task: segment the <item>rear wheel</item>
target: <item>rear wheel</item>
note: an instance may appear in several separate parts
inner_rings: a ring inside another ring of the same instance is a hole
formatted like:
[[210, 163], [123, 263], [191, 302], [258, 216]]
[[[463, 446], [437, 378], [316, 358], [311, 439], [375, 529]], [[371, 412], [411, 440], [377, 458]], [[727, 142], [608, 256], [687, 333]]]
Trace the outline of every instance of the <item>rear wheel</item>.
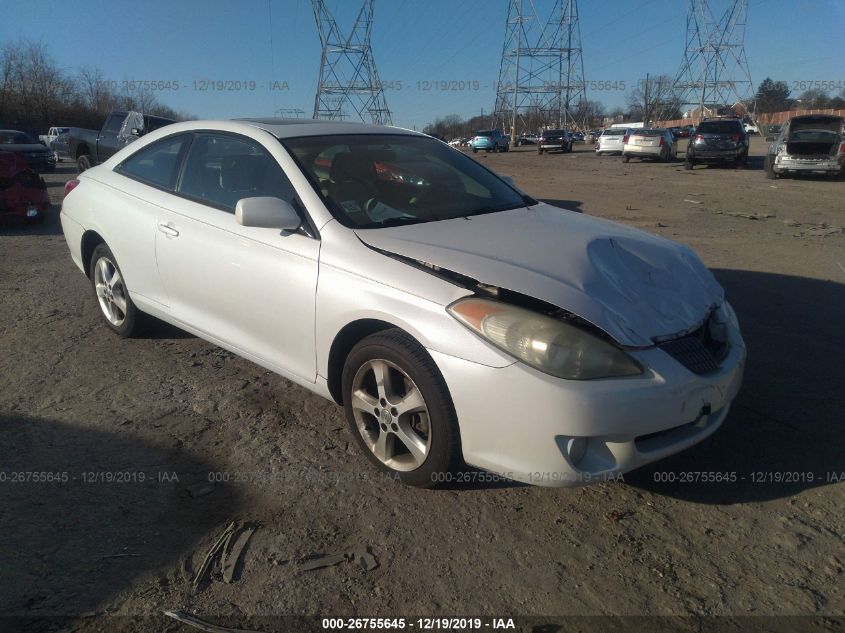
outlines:
[[472, 151], [473, 153], [477, 153], [478, 151], [478, 149], [474, 147], [473, 146]]
[[630, 159], [630, 156], [625, 154], [622, 155], [623, 161], [625, 163], [629, 163]]
[[376, 467], [410, 485], [429, 488], [442, 479], [439, 475], [454, 470], [460, 463], [460, 439], [455, 411], [444, 380], [437, 367], [423, 347], [408, 334], [398, 329], [392, 329], [369, 336], [356, 345], [346, 360], [342, 378], [345, 414], [352, 433], [367, 457]]
[[538, 154], [542, 154], [544, 153], [544, 149], [538, 147]]
[[767, 155], [764, 162], [764, 168], [767, 179], [776, 179], [778, 176], [774, 170], [774, 163], [772, 155]]
[[105, 244], [101, 242], [94, 250], [91, 261], [91, 280], [94, 294], [106, 323], [114, 332], [123, 337], [130, 337], [138, 333], [140, 329], [140, 314], [130, 297], [123, 277], [112, 252]]
[[93, 166], [93, 162], [90, 155], [84, 154], [79, 156], [77, 160], [77, 164], [78, 172], [81, 173], [85, 171]]
[[695, 164], [694, 160], [691, 156], [687, 155], [685, 159], [684, 169], [687, 170], [692, 170]]

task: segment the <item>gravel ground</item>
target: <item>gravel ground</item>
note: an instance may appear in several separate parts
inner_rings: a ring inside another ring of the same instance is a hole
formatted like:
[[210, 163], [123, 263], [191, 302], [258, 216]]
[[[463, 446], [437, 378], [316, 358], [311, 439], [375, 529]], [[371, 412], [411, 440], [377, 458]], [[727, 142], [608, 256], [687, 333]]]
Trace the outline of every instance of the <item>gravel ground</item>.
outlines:
[[[46, 616], [73, 616], [69, 630], [150, 630], [151, 617], [177, 607], [217, 623], [274, 627], [265, 615], [375, 616], [483, 614], [493, 616], [646, 615], [697, 616], [843, 616], [845, 549], [842, 531], [845, 429], [842, 352], [845, 348], [845, 183], [820, 179], [765, 180], [762, 168], [763, 141], [754, 139], [751, 164], [746, 170], [697, 168], [597, 157], [585, 145], [572, 154], [540, 156], [529, 148], [476, 158], [535, 196], [567, 209], [613, 219], [690, 244], [714, 271], [739, 315], [750, 354], [744, 386], [722, 430], [694, 449], [626, 476], [624, 481], [574, 489], [546, 489], [506, 483], [468, 485], [433, 491], [412, 489], [377, 476], [354, 445], [339, 408], [238, 357], [161, 323], [142, 339], [120, 340], [102, 326], [89, 284], [71, 262], [57, 219], [63, 183], [75, 173], [68, 166], [47, 177], [55, 206], [42, 227], [0, 226], [0, 376], [0, 535], [0, 615], [33, 618], [26, 630], [61, 626]], [[218, 535], [234, 520], [257, 524], [230, 585], [217, 577], [195, 591], [190, 580]], [[369, 548], [379, 565], [368, 571], [353, 561], [305, 572], [301, 561], [315, 553], [340, 553]], [[699, 472], [735, 473], [735, 483], [695, 481]], [[172, 620], [159, 621], [154, 630], [188, 630]], [[21, 482], [12, 473], [49, 473]]]

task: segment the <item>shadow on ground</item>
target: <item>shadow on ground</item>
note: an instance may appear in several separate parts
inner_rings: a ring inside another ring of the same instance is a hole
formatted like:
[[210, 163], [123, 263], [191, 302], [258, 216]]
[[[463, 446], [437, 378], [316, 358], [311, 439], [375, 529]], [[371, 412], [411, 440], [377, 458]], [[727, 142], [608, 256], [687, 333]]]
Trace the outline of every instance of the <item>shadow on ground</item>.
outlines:
[[138, 582], [155, 583], [158, 591], [165, 594], [182, 557], [239, 511], [240, 497], [230, 488], [220, 487], [212, 494], [194, 499], [186, 493], [186, 485], [207, 479], [213, 467], [175, 445], [154, 445], [130, 434], [93, 430], [84, 422], [72, 425], [53, 420], [0, 413], [0, 508], [0, 531], [4, 536], [4, 546], [0, 550], [0, 630], [50, 630], [64, 618], [98, 610], [125, 591], [138, 591]]
[[[845, 348], [845, 286], [835, 282], [766, 273], [718, 269], [713, 271], [738, 315], [749, 354], [743, 387], [722, 428], [701, 445], [626, 475], [626, 482], [658, 493], [687, 500], [706, 503], [733, 503], [756, 502], [792, 496], [804, 490], [830, 484], [829, 474], [841, 476], [845, 469], [842, 453], [845, 440], [842, 412], [845, 408], [845, 364], [842, 359]], [[655, 473], [682, 473], [692, 471], [737, 472], [736, 483], [655, 483]]]

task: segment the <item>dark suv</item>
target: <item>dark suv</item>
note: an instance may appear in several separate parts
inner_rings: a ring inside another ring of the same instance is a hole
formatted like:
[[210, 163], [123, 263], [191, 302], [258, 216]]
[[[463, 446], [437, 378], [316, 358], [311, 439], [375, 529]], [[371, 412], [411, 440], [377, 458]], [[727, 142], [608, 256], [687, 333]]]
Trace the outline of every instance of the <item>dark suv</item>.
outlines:
[[744, 166], [747, 160], [749, 148], [749, 141], [743, 125], [739, 119], [726, 118], [704, 119], [699, 125], [690, 139], [686, 152], [685, 169], [692, 169], [695, 164], [720, 164], [731, 163], [737, 166]]

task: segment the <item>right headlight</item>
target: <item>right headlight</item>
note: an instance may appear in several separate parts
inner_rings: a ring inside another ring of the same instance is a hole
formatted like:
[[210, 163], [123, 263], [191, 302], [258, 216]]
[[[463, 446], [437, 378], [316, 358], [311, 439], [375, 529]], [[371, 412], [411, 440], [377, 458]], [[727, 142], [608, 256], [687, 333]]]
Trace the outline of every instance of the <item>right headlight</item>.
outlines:
[[567, 323], [523, 308], [481, 298], [469, 298], [455, 302], [447, 308], [448, 312], [466, 326], [489, 342], [528, 365], [545, 373], [561, 378], [581, 380], [639, 375], [643, 373], [643, 368], [625, 352], [577, 327]]

